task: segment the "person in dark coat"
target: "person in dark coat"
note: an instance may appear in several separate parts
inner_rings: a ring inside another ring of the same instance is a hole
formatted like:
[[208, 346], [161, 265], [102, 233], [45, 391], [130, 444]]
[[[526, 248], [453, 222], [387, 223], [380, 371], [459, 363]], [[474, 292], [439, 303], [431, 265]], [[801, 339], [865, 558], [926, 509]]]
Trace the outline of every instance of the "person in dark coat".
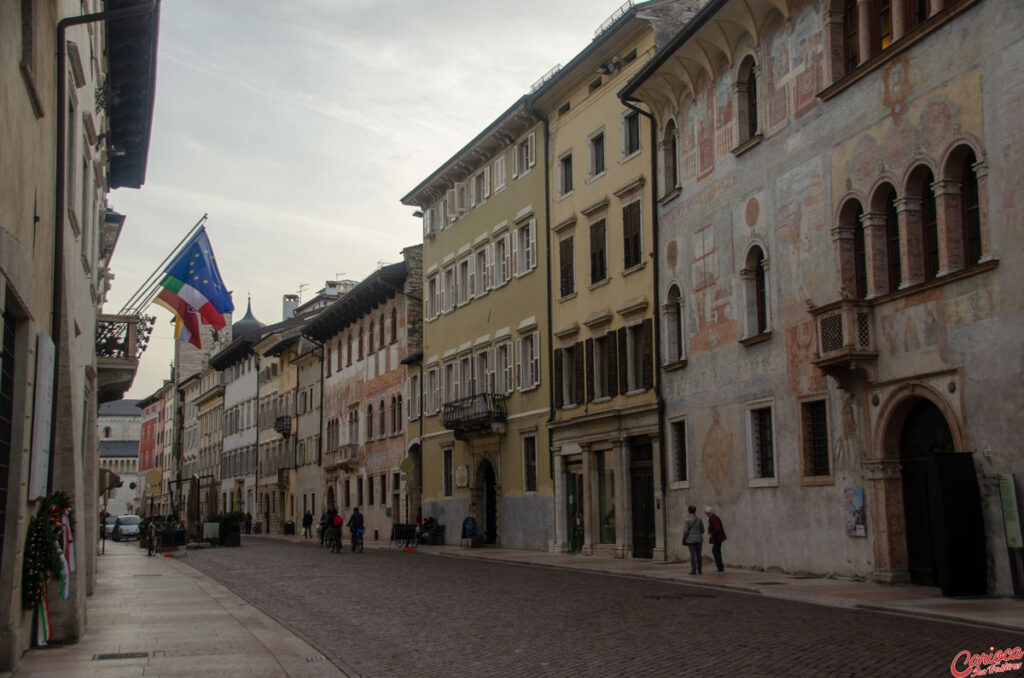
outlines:
[[721, 519], [715, 514], [712, 506], [705, 506], [705, 514], [708, 520], [708, 529], [709, 541], [712, 546], [712, 552], [718, 573], [724, 572], [724, 565], [721, 552], [722, 543], [727, 539], [726, 534]]
[[683, 544], [689, 548], [691, 569], [689, 574], [702, 574], [702, 548], [704, 531], [704, 526], [701, 520], [696, 514], [696, 506], [690, 504], [684, 523], [684, 529]]
[[313, 517], [311, 511], [307, 510], [303, 518], [302, 524], [303, 528], [303, 536], [307, 539], [311, 537], [311, 530], [313, 522]]

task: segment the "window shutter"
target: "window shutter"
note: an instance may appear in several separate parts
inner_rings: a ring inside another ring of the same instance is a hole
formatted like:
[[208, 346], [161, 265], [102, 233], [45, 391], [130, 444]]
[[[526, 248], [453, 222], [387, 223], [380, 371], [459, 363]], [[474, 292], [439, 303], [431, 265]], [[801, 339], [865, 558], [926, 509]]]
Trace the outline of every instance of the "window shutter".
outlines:
[[446, 191], [447, 213], [448, 211], [447, 218], [448, 223], [451, 223], [455, 221], [458, 211], [456, 190], [453, 188]]
[[453, 370], [453, 376], [452, 393], [448, 394], [447, 401], [451, 401], [459, 399], [462, 396], [460, 386], [462, 374], [461, 365], [461, 361], [457, 361], [452, 364]]
[[497, 390], [495, 386], [496, 378], [495, 378], [497, 366], [495, 362], [496, 356], [495, 347], [489, 347], [486, 352], [487, 357], [486, 392], [491, 393], [495, 392]]
[[583, 342], [576, 342], [573, 353], [574, 359], [574, 372], [575, 382], [574, 386], [575, 396], [575, 402], [581, 405], [584, 401], [585, 390], [584, 365], [584, 346]]
[[468, 279], [466, 291], [466, 298], [469, 299], [476, 295], [477, 288], [476, 287], [476, 262], [475, 257], [470, 256], [467, 262], [468, 275]]
[[516, 340], [515, 353], [515, 382], [517, 388], [522, 389], [523, 384], [522, 375], [522, 353], [523, 343], [521, 338]]
[[514, 357], [513, 352], [514, 348], [513, 343], [510, 341], [506, 343], [506, 361], [503, 367], [505, 380], [505, 393], [510, 393], [513, 391], [514, 383]]
[[654, 387], [653, 354], [653, 320], [649, 318], [643, 321], [643, 384], [645, 389], [650, 389]]
[[518, 145], [513, 143], [511, 156], [512, 158], [512, 177], [517, 179], [519, 172], [519, 160], [518, 158], [519, 154]]
[[586, 389], [585, 393], [586, 397], [586, 401], [593, 401], [595, 397], [595, 379], [596, 371], [594, 361], [594, 341], [592, 337], [585, 340], [585, 374]]
[[490, 289], [495, 286], [495, 276], [494, 269], [495, 265], [494, 258], [494, 243], [489, 243], [486, 248], [486, 259], [487, 281], [487, 289]]
[[520, 270], [519, 268], [522, 263], [522, 253], [519, 251], [522, 243], [522, 235], [517, 228], [515, 232], [515, 240], [512, 244], [511, 253], [511, 266], [512, 276], [518, 277]]
[[562, 408], [564, 403], [563, 392], [563, 375], [562, 371], [563, 353], [563, 349], [556, 349], [553, 355], [554, 386], [555, 408]]
[[511, 277], [511, 241], [510, 234], [506, 233], [503, 237], [504, 249], [502, 267], [502, 283], [507, 282]]
[[617, 330], [617, 348], [618, 362], [619, 392], [624, 394], [629, 391], [628, 346], [628, 329], [624, 327]]
[[483, 169], [483, 198], [489, 197], [490, 193], [490, 167], [488, 166]]
[[539, 332], [534, 332], [532, 336], [533, 338], [532, 342], [533, 354], [531, 360], [532, 377], [531, 382], [532, 387], [540, 384], [540, 339]]
[[439, 403], [440, 373], [436, 370], [432, 391], [431, 413], [436, 413], [439, 408]]
[[529, 167], [533, 167], [536, 161], [535, 144], [535, 133], [530, 133], [527, 140], [529, 160]]
[[530, 240], [529, 257], [529, 270], [536, 268], [537, 262], [537, 251], [536, 228], [536, 219], [531, 219], [529, 226], [529, 236]]

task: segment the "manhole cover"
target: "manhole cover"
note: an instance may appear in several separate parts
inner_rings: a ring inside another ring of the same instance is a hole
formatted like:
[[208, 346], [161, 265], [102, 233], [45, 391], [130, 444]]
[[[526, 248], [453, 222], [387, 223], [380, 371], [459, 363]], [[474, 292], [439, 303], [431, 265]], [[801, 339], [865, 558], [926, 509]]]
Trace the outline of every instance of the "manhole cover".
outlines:
[[147, 658], [150, 654], [147, 652], [126, 652], [124, 653], [106, 653], [94, 655], [92, 660], [105, 660], [130, 659]]

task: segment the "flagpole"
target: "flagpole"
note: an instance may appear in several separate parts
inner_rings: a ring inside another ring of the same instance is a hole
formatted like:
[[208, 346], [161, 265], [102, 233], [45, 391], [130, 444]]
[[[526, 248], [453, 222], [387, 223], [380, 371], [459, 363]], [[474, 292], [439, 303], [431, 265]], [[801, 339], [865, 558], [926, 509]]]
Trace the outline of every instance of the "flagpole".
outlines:
[[182, 246], [204, 224], [208, 216], [205, 212], [196, 223], [185, 235], [128, 300], [119, 312], [120, 315], [139, 315], [151, 303], [154, 296], [154, 292], [159, 283], [160, 277], [164, 270], [164, 266], [172, 257], [176, 255]]

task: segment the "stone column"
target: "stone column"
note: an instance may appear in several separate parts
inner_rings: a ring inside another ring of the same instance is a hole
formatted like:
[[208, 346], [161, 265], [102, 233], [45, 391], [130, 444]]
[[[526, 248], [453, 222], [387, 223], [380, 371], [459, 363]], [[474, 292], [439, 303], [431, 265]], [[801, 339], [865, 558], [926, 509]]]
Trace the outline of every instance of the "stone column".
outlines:
[[858, 34], [859, 64], [862, 64], [870, 58], [872, 54], [872, 24], [871, 20], [872, 16], [872, 0], [858, 0], [857, 4], [858, 26]]
[[833, 243], [837, 284], [840, 299], [856, 298], [856, 262], [854, 242], [854, 229], [845, 225], [833, 227], [830, 232]]
[[823, 76], [823, 83], [827, 85], [836, 81], [846, 74], [847, 68], [845, 50], [845, 15], [841, 7], [841, 3], [835, 2], [840, 6], [839, 10], [830, 10], [825, 13], [825, 25], [824, 30], [829, 50], [826, 66], [829, 70]]
[[941, 276], [962, 269], [965, 265], [962, 216], [962, 199], [960, 182], [949, 180], [941, 180], [932, 184], [932, 189], [935, 194], [939, 253], [939, 266], [938, 275]]
[[594, 555], [594, 544], [600, 541], [594, 538], [595, 530], [595, 517], [597, 513], [593, 508], [596, 485], [593, 478], [595, 471], [592, 449], [590, 444], [580, 444], [583, 464], [583, 496], [576, 499], [582, 503], [584, 532], [584, 540], [581, 553], [588, 555]]
[[874, 567], [871, 576], [874, 580], [890, 583], [909, 583], [908, 559], [902, 490], [901, 463], [897, 460], [877, 459], [864, 461], [865, 475], [868, 482], [868, 531], [873, 541]]
[[901, 282], [899, 288], [903, 289], [923, 282], [925, 278], [924, 267], [922, 223], [922, 200], [915, 198], [905, 198], [897, 198], [895, 203], [898, 216], [898, 224], [900, 243], [899, 252], [901, 268]]
[[972, 168], [975, 172], [978, 186], [979, 218], [981, 241], [981, 254], [980, 263], [995, 259], [989, 226], [988, 212], [987, 179], [987, 164], [983, 161], [973, 164]]
[[862, 214], [861, 219], [865, 235], [865, 246], [867, 299], [885, 295], [888, 291], [888, 273], [886, 249], [885, 214], [874, 212]]
[[660, 489], [665, 481], [666, 470], [663, 466], [659, 441], [656, 434], [651, 437], [652, 449], [652, 459], [655, 509], [654, 513], [655, 525], [655, 545], [652, 555], [652, 561], [666, 561], [666, 545], [664, 537], [665, 513], [665, 507]]
[[631, 490], [627, 475], [629, 471], [629, 451], [626, 436], [620, 436], [614, 441], [612, 450], [609, 454], [617, 459], [618, 467], [615, 472], [615, 482], [617, 490], [615, 498], [616, 520], [616, 553], [618, 557], [623, 557], [631, 551], [632, 539], [632, 523], [630, 519], [631, 495]]

